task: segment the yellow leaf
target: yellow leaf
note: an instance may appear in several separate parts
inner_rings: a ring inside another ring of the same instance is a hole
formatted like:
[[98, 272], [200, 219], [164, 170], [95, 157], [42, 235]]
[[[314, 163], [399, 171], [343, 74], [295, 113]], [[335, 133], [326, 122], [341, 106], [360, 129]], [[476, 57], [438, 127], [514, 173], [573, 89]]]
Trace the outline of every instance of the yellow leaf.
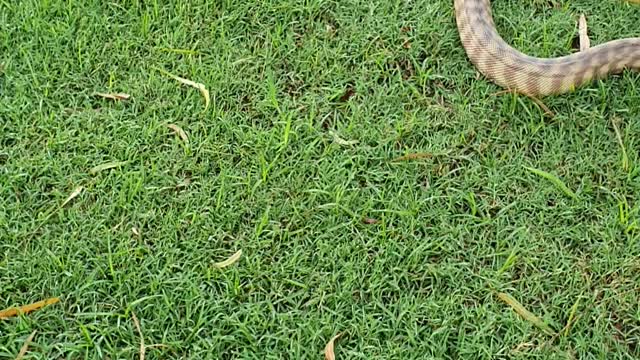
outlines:
[[93, 175], [94, 175], [102, 171], [107, 170], [113, 168], [122, 166], [128, 163], [127, 161], [123, 161], [119, 162], [110, 162], [95, 166], [88, 172]]
[[174, 124], [167, 124], [167, 127], [174, 131], [177, 135], [178, 134], [181, 139], [187, 144], [189, 144], [189, 139], [185, 131], [180, 127]]
[[209, 93], [204, 84], [195, 82], [175, 75], [170, 73], [165, 70], [155, 67], [153, 67], [157, 70], [167, 76], [179, 82], [184, 85], [190, 86], [199, 90], [203, 97], [205, 102], [205, 112], [208, 108], [210, 103], [210, 97]]
[[125, 93], [117, 93], [113, 94], [109, 93], [95, 93], [96, 96], [99, 96], [106, 99], [115, 100], [128, 100], [130, 97], [130, 95]]
[[505, 293], [498, 293], [497, 296], [503, 301], [513, 308], [515, 312], [522, 316], [526, 320], [532, 323], [548, 334], [553, 336], [554, 332], [553, 329], [541, 319], [532, 313], [525, 309], [523, 305], [509, 295]]
[[213, 266], [219, 268], [224, 268], [229, 266], [233, 264], [239, 260], [242, 254], [242, 250], [239, 250], [234, 254], [226, 260], [214, 264]]
[[329, 340], [329, 341], [326, 345], [324, 350], [325, 360], [335, 360], [334, 347], [334, 342], [343, 334], [339, 333]]
[[0, 311], [0, 319], [6, 319], [4, 318], [14, 317], [20, 314], [25, 314], [39, 309], [47, 305], [53, 304], [59, 302], [59, 298], [55, 297], [56, 298], [51, 298], [31, 304], [22, 306], [17, 308], [11, 308]]
[[62, 204], [61, 207], [63, 207], [65, 206], [76, 197], [84, 190], [84, 187], [82, 186], [78, 186], [69, 196]]

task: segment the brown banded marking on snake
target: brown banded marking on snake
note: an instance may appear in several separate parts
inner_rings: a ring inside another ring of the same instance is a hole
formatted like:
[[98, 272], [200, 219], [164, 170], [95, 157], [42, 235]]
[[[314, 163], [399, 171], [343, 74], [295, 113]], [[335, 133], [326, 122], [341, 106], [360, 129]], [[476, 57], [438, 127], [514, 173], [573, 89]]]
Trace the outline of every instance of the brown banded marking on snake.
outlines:
[[628, 68], [640, 70], [640, 37], [613, 40], [570, 55], [553, 58], [540, 58], [527, 55], [515, 49], [504, 41], [496, 30], [491, 11], [490, 0], [454, 0], [456, 21], [461, 41], [469, 59], [481, 73], [502, 87], [530, 96], [542, 96], [565, 93], [596, 79], [600, 79]]

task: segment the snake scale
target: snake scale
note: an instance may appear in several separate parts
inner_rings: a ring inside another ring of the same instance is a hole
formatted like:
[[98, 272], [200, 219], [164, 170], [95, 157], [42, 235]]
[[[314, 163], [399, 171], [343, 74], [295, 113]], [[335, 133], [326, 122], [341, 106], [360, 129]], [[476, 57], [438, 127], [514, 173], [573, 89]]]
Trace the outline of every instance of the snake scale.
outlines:
[[604, 78], [611, 74], [619, 73], [625, 69], [640, 70], [640, 38], [627, 38], [610, 41], [569, 55], [553, 58], [540, 58], [527, 55], [515, 49], [504, 41], [497, 31], [492, 17], [490, 0], [454, 0], [455, 14], [460, 39], [469, 59], [480, 72], [495, 83], [509, 90], [533, 97], [538, 97], [569, 92], [593, 80]]

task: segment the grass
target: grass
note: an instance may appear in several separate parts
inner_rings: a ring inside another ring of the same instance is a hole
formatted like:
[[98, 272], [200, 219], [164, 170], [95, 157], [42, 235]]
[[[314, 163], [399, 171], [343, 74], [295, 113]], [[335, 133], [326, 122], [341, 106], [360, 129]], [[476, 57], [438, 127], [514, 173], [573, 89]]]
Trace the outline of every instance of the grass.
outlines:
[[[510, 95], [493, 95], [501, 90], [475, 73], [458, 41], [451, 0], [382, 2], [313, 0], [122, 2], [0, 1], [0, 310], [58, 296], [62, 301], [24, 316], [0, 321], [0, 358], [14, 358], [29, 335], [37, 331], [26, 358], [137, 359], [141, 340], [132, 317], [135, 313], [147, 346], [146, 358], [319, 359], [326, 344], [335, 334], [337, 359], [458, 359], [523, 358], [629, 359], [640, 357], [639, 165], [640, 74], [629, 72], [597, 82], [568, 95], [543, 99], [556, 116], [550, 119], [534, 101]], [[614, 1], [559, 1], [493, 2], [496, 23], [506, 39], [528, 54], [550, 56], [571, 52], [579, 13], [586, 13], [593, 44], [637, 34], [640, 7]], [[519, 315], [495, 294], [505, 292], [560, 335], [552, 337]], [[181, 85], [157, 69], [206, 85], [212, 99], [207, 111], [199, 90]], [[130, 100], [112, 101], [93, 96], [95, 92], [128, 93]], [[241, 249], [243, 255], [234, 265], [214, 267]], [[84, 189], [64, 207], [60, 206], [79, 185]], [[184, 129], [188, 145], [167, 124]], [[560, 191], [558, 183], [578, 195], [573, 198]], [[550, 174], [553, 183], [526, 168]]]

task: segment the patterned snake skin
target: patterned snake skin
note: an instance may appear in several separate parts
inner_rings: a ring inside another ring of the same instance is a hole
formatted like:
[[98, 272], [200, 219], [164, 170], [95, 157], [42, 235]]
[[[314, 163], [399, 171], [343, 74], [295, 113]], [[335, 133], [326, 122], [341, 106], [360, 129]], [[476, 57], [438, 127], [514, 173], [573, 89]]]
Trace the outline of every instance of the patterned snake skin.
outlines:
[[554, 58], [538, 58], [529, 56], [516, 50], [505, 42], [497, 32], [492, 18], [490, 0], [454, 0], [456, 20], [461, 41], [470, 60], [482, 74], [504, 88], [526, 95], [534, 97], [565, 93], [595, 79], [601, 79], [611, 74], [618, 73], [627, 68], [640, 70], [640, 38], [630, 38], [615, 40], [566, 56]]

